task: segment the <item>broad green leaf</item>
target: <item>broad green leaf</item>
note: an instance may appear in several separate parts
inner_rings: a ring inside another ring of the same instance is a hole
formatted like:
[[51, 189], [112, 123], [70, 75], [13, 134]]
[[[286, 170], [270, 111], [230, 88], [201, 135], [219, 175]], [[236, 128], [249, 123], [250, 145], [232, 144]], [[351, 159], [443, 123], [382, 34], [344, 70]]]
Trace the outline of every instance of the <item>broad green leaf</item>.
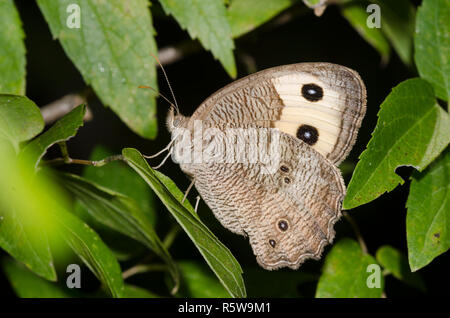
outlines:
[[159, 298], [159, 296], [143, 288], [128, 284], [125, 284], [124, 298]]
[[25, 36], [22, 28], [22, 24], [18, 12], [15, 7], [13, 0], [2, 0], [0, 3], [0, 85], [0, 93], [6, 93], [22, 95], [25, 93], [25, 76], [26, 72], [25, 68], [26, 60], [25, 56], [26, 52], [24, 41]]
[[412, 273], [409, 267], [407, 257], [398, 250], [390, 246], [386, 245], [379, 248], [376, 253], [376, 258], [379, 263], [384, 269], [389, 271], [393, 276], [411, 286], [419, 289], [423, 291], [425, 290], [425, 286], [420, 276], [414, 273]]
[[450, 0], [424, 0], [421, 6], [418, 10], [417, 17], [415, 37], [415, 60], [420, 76], [433, 84], [437, 97], [449, 102], [450, 90]]
[[380, 5], [381, 15], [381, 29], [388, 39], [402, 61], [407, 65], [412, 64], [413, 41], [415, 22], [415, 9], [410, 0], [376, 0], [371, 2]]
[[380, 107], [377, 125], [368, 144], [366, 149], [361, 155], [350, 182], [344, 204], [344, 209], [350, 209], [374, 200], [385, 192], [389, 192], [399, 184], [403, 184], [403, 179], [395, 173], [395, 169], [400, 166], [412, 166], [421, 171], [443, 151], [450, 141], [450, 117], [436, 102], [432, 86], [422, 79], [410, 79], [396, 86]]
[[231, 26], [231, 32], [233, 37], [238, 37], [257, 28], [259, 26], [268, 21], [293, 4], [296, 0], [232, 0], [228, 8], [228, 19]]
[[19, 147], [19, 143], [30, 139], [34, 137], [42, 131], [44, 127], [44, 121], [39, 109], [34, 103], [25, 96], [21, 96], [5, 94], [0, 94], [0, 136], [9, 140], [18, 152]]
[[370, 255], [363, 252], [356, 241], [349, 239], [343, 239], [336, 243], [326, 257], [322, 275], [319, 280], [316, 292], [316, 297], [321, 298], [381, 298], [384, 287], [384, 279], [380, 269], [378, 280], [379, 278], [379, 288], [370, 284], [377, 282], [371, 278], [378, 274], [370, 268], [379, 266], [374, 258]]
[[368, 14], [366, 11], [366, 6], [362, 4], [358, 3], [349, 3], [342, 5], [342, 14], [358, 33], [371, 45], [377, 50], [381, 57], [382, 63], [386, 63], [388, 61], [390, 54], [390, 47], [388, 42], [382, 32], [380, 28], [369, 28], [367, 24]]
[[71, 213], [59, 211], [55, 216], [59, 226], [59, 231], [62, 236], [70, 247], [94, 274], [104, 285], [113, 297], [123, 297], [124, 291], [124, 284], [121, 269], [119, 264], [110, 250], [103, 242], [99, 236], [86, 224]]
[[413, 174], [407, 205], [407, 217], [406, 221], [407, 231], [408, 253], [409, 263], [412, 271], [415, 271], [427, 265], [437, 256], [447, 251], [450, 247], [450, 219], [449, 215], [450, 207], [450, 149], [447, 149], [425, 172]]
[[181, 289], [177, 296], [192, 298], [228, 298], [230, 295], [221, 283], [217, 279], [212, 271], [204, 264], [193, 261], [189, 261], [180, 261], [179, 264], [182, 276], [182, 282]]
[[222, 0], [160, 0], [161, 5], [166, 13], [173, 16], [184, 30], [186, 28], [192, 40], [198, 38], [204, 48], [211, 51], [215, 58], [219, 60], [225, 69], [232, 78], [236, 77], [237, 73], [235, 61], [233, 54], [234, 44], [232, 38], [231, 28], [227, 18], [227, 11]]
[[2, 267], [10, 284], [18, 297], [25, 298], [67, 298], [74, 297], [73, 293], [71, 293], [69, 289], [63, 289], [63, 287], [39, 277], [34, 274], [20, 264], [8, 258], [2, 260]]
[[155, 231], [146, 214], [133, 199], [103, 187], [81, 177], [70, 174], [60, 174], [61, 184], [79, 200], [90, 214], [93, 217], [99, 222], [142, 243], [158, 255], [167, 263], [175, 284], [174, 291], [178, 288], [179, 282], [179, 273], [176, 265], [171, 256], [160, 240]]
[[[122, 161], [113, 161], [106, 165], [97, 167], [91, 166], [87, 166], [84, 168], [82, 176], [87, 179], [99, 185], [117, 192], [134, 199], [136, 201], [150, 223], [154, 226], [156, 222], [156, 213], [154, 205], [154, 194], [142, 178], [137, 177], [134, 171]], [[103, 159], [114, 154], [103, 146], [96, 146], [90, 156], [90, 159], [95, 161]]]
[[[116, 0], [105, 1], [99, 0], [80, 0], [75, 3], [71, 0], [54, 1], [50, 0], [38, 0], [37, 2], [48, 24], [54, 38], [58, 38], [65, 52], [79, 70], [87, 84], [92, 86], [104, 105], [108, 106], [136, 133], [147, 138], [154, 138], [157, 132], [156, 105], [154, 91], [137, 88], [141, 85], [148, 85], [157, 89], [155, 61], [151, 54], [157, 56], [157, 49], [153, 36], [154, 32], [147, 0], [126, 1]], [[80, 18], [80, 28], [72, 27], [76, 21], [77, 9], [76, 4], [79, 8]]]
[[55, 197], [50, 200], [50, 196], [47, 191], [51, 190], [41, 179], [35, 177], [33, 169], [23, 161], [19, 162], [11, 145], [1, 138], [0, 140], [0, 247], [16, 259], [24, 264], [31, 270], [42, 277], [53, 281], [57, 279], [46, 231], [48, 227], [47, 211], [53, 208], [53, 203], [59, 200], [56, 192]]
[[83, 124], [83, 119], [86, 109], [86, 105], [80, 105], [55, 123], [52, 127], [26, 145], [23, 150], [21, 156], [26, 156], [35, 167], [37, 167], [41, 159], [47, 151], [47, 149], [58, 142], [65, 141], [76, 135], [78, 130]]
[[130, 148], [126, 148], [122, 152], [125, 159], [128, 164], [148, 183], [193, 242], [227, 291], [234, 297], [246, 297], [245, 286], [242, 277], [242, 270], [239, 264], [230, 252], [201, 221], [187, 200], [182, 204], [183, 193], [177, 188], [173, 181], [152, 169], [137, 150]]

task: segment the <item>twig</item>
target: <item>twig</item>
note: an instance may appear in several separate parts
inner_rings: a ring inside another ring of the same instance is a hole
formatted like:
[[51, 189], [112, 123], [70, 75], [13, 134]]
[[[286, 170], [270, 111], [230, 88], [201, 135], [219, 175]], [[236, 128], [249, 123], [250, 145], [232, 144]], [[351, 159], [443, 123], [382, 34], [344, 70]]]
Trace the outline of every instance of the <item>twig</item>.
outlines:
[[73, 159], [69, 157], [57, 158], [45, 161], [44, 160], [42, 164], [46, 165], [50, 165], [55, 166], [53, 165], [70, 164], [76, 164], [92, 166], [99, 167], [103, 166], [110, 162], [120, 160], [124, 160], [123, 156], [121, 155], [113, 155], [102, 160], [96, 161], [87, 160], [79, 159]]
[[344, 216], [350, 224], [356, 236], [362, 250], [365, 254], [368, 254], [368, 250], [364, 240], [362, 236], [358, 226], [351, 216], [345, 211], [343, 211], [343, 214]]
[[168, 267], [164, 264], [139, 264], [134, 266], [133, 266], [126, 270], [122, 273], [122, 276], [124, 280], [134, 275], [150, 271], [166, 271]]
[[[57, 120], [62, 117], [68, 113], [77, 106], [87, 102], [87, 97], [90, 93], [86, 90], [85, 92], [76, 94], [70, 94], [66, 95], [59, 99], [51, 103], [44, 106], [40, 109], [45, 123], [49, 124]], [[93, 117], [92, 113], [88, 106], [86, 109], [86, 113], [83, 119], [85, 121], [90, 121]]]

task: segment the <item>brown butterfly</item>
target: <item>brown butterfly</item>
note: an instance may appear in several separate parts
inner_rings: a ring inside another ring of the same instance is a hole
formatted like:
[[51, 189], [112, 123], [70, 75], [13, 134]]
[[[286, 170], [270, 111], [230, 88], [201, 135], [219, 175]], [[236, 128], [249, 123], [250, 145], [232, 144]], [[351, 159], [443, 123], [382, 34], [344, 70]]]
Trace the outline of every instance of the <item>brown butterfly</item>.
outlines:
[[[229, 84], [205, 100], [189, 118], [170, 111], [167, 121], [173, 140], [184, 150], [184, 154], [173, 154], [173, 158], [190, 178], [201, 196], [224, 227], [237, 234], [248, 236], [258, 263], [264, 268], [270, 270], [285, 267], [296, 269], [308, 258], [319, 259], [325, 245], [332, 242], [335, 234], [333, 227], [341, 215], [341, 207], [346, 189], [337, 165], [345, 159], [355, 142], [366, 108], [366, 90], [363, 82], [356, 72], [343, 66], [326, 63], [302, 63], [271, 68], [251, 75]], [[261, 150], [276, 149], [273, 153], [276, 160], [265, 162], [258, 160], [238, 160], [236, 151], [228, 151], [233, 148], [242, 148], [245, 143], [244, 151], [252, 148]], [[208, 159], [203, 158], [206, 151]]]

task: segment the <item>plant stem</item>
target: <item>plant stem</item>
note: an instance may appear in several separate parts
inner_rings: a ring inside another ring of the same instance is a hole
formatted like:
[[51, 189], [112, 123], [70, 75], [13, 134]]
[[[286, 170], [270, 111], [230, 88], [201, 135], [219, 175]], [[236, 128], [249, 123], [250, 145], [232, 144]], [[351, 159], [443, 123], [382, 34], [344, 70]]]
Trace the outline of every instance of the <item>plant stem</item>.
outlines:
[[175, 224], [170, 230], [165, 237], [163, 241], [163, 245], [167, 248], [165, 249], [169, 249], [176, 237], [180, 231], [180, 226], [179, 228], [178, 224]]
[[365, 254], [368, 254], [368, 250], [364, 240], [357, 224], [351, 216], [345, 211], [343, 211], [343, 214], [344, 216], [350, 224], [356, 236], [362, 250]]
[[122, 276], [124, 280], [134, 275], [150, 271], [163, 271], [167, 270], [167, 266], [164, 264], [138, 264], [134, 266], [133, 266], [122, 273]]
[[[110, 162], [120, 160], [124, 160], [123, 156], [121, 155], [112, 155], [114, 156], [105, 157], [107, 158], [97, 161], [86, 160], [80, 159], [73, 159], [69, 157], [57, 158], [53, 159], [43, 162], [43, 164], [48, 165], [72, 164], [76, 164], [92, 166], [99, 167], [103, 166]], [[64, 152], [63, 155], [64, 157]]]

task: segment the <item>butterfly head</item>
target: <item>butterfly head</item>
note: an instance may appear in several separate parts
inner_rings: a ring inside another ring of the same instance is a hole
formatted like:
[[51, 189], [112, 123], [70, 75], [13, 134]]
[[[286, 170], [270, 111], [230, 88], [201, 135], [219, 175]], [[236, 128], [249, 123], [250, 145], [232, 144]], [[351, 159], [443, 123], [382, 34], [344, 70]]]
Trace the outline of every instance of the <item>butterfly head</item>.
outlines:
[[186, 126], [187, 120], [188, 118], [184, 116], [179, 113], [175, 113], [175, 111], [174, 107], [171, 107], [168, 113], [166, 120], [166, 125], [169, 131], [169, 132], [173, 132], [175, 128], [181, 128]]

